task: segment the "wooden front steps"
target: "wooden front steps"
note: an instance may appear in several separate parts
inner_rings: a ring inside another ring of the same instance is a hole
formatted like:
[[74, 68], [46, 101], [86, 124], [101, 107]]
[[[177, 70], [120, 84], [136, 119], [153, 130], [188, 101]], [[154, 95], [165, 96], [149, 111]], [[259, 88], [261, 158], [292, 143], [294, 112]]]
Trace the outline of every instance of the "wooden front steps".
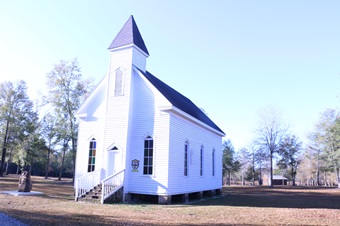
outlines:
[[96, 186], [80, 198], [79, 201], [90, 202], [96, 203], [100, 203], [102, 194], [102, 185], [100, 184]]

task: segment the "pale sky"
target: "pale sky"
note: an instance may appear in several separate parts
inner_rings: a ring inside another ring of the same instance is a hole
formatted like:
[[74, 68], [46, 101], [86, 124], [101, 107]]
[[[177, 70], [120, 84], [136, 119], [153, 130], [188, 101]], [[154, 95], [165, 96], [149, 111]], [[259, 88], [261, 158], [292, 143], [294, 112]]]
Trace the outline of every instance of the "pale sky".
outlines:
[[339, 97], [340, 91], [340, 1], [292, 0], [279, 1], [265, 0], [253, 0], [187, 1], [177, 0], [165, 1], [151, 0], [105, 1], [33, 0], [29, 1], [9, 0], [0, 0], [0, 82], [8, 80], [13, 81], [21, 79], [27, 82], [30, 97], [35, 100], [38, 90], [44, 91], [46, 74], [61, 60], [69, 60], [78, 57], [84, 78], [93, 77], [98, 83], [107, 71], [109, 59], [107, 48], [129, 17], [133, 15], [150, 54], [147, 63], [147, 70], [190, 99], [197, 105], [205, 110], [211, 118], [227, 135], [225, 139], [231, 139], [236, 149], [246, 146], [253, 138], [253, 131], [257, 122], [257, 110], [261, 107], [271, 105], [281, 110], [293, 133], [303, 140], [319, 118], [319, 114], [329, 108], [337, 108], [340, 103]]

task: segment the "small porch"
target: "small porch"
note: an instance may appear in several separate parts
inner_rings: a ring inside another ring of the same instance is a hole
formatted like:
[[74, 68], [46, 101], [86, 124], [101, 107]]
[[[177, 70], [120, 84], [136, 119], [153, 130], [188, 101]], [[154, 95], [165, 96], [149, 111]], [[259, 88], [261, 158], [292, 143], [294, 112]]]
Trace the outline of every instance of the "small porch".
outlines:
[[112, 201], [124, 200], [124, 191], [123, 193], [124, 182], [125, 170], [122, 170], [112, 175], [107, 177], [102, 180], [101, 179], [105, 173], [104, 169], [100, 169], [89, 173], [81, 177], [76, 179], [75, 184], [75, 201], [83, 200], [84, 201], [92, 201], [96, 202], [100, 201], [101, 204], [104, 204], [105, 202]]

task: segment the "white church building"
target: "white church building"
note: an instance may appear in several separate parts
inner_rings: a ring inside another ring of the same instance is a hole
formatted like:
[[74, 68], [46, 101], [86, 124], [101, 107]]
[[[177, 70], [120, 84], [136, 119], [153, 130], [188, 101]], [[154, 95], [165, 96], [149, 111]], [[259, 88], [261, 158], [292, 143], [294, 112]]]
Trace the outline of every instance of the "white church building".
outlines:
[[128, 201], [136, 197], [156, 198], [158, 203], [170, 203], [181, 198], [184, 202], [195, 196], [199, 198], [205, 195], [214, 195], [220, 193], [222, 186], [222, 138], [225, 134], [207, 115], [190, 100], [160, 80], [146, 69], [146, 63], [149, 53], [133, 17], [131, 16], [108, 48], [110, 57], [108, 72], [77, 112], [76, 116], [79, 120], [79, 126], [75, 178], [75, 199], [79, 200], [98, 190], [93, 197], [100, 199], [102, 204], [119, 192], [123, 201]]

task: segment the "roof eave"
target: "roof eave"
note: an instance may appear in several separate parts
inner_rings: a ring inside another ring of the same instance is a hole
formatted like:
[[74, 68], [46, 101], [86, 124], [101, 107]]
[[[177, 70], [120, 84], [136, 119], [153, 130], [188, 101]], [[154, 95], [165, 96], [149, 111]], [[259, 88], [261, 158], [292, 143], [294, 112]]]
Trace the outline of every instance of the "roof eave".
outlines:
[[212, 132], [222, 137], [225, 137], [226, 134], [219, 131], [206, 124], [192, 116], [176, 107], [172, 105], [170, 106], [163, 106], [159, 107], [160, 110], [166, 112], [172, 112], [185, 118]]
[[127, 45], [126, 45], [114, 48], [109, 48], [109, 50], [108, 48], [109, 52], [114, 52], [123, 50], [131, 48], [134, 48], [139, 52], [145, 57], [147, 57], [145, 58], [149, 57], [149, 55], [136, 45], [134, 44], [129, 44]]

